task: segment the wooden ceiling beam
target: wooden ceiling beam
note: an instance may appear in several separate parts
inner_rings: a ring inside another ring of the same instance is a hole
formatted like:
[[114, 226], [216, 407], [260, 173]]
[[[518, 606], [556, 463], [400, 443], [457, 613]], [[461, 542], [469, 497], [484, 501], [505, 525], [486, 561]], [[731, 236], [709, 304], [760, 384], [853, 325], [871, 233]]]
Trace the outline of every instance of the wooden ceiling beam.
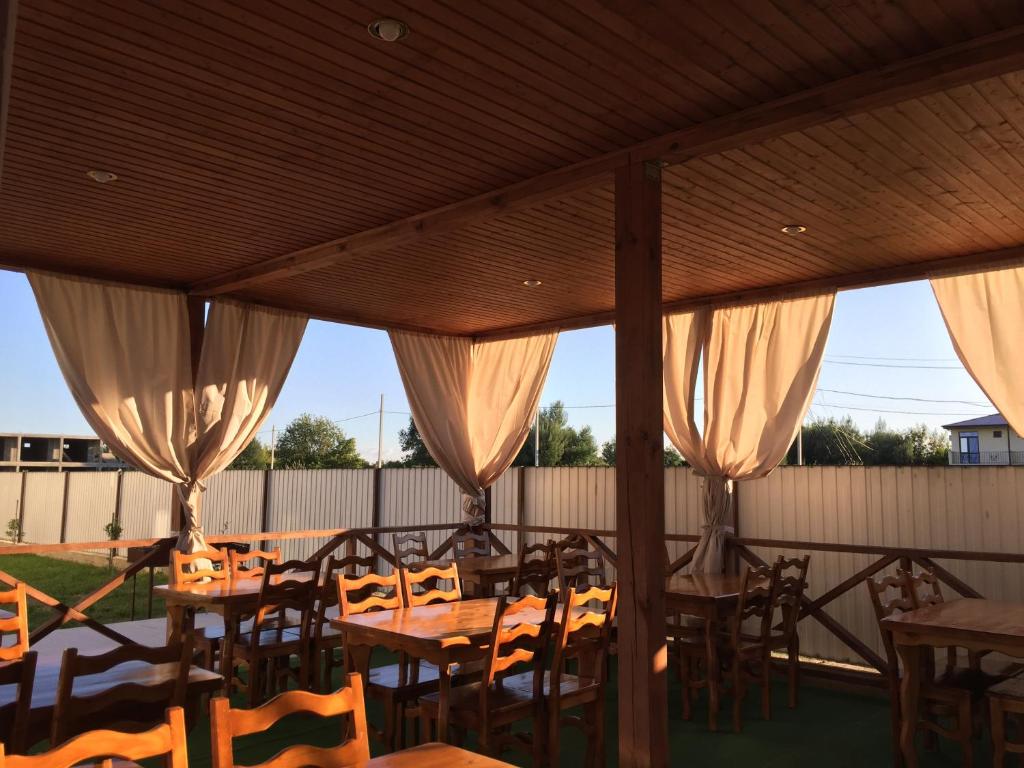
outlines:
[[[662, 305], [663, 314], [683, 312], [705, 307], [733, 306], [812, 295], [833, 290], [839, 291], [875, 287], [925, 279], [930, 277], [960, 274], [993, 269], [1024, 266], [1024, 245], [993, 251], [983, 252], [812, 280], [669, 302]], [[537, 323], [475, 334], [477, 340], [511, 338], [552, 330], [567, 331], [609, 325], [615, 321], [615, 311], [611, 310], [563, 320]]]
[[18, 0], [0, 0], [0, 183], [2, 185], [4, 149], [6, 141], [6, 131], [13, 66], [13, 60], [15, 40], [15, 32], [18, 10]]
[[612, 171], [630, 161], [660, 160], [673, 163], [734, 149], [784, 134], [807, 129], [847, 115], [856, 114], [1024, 68], [1024, 27], [1018, 26], [807, 90], [798, 94], [712, 120], [443, 207], [202, 280], [189, 287], [193, 294], [209, 296], [232, 292], [256, 284], [321, 269], [362, 254], [394, 248], [417, 239], [441, 235], [609, 180]]

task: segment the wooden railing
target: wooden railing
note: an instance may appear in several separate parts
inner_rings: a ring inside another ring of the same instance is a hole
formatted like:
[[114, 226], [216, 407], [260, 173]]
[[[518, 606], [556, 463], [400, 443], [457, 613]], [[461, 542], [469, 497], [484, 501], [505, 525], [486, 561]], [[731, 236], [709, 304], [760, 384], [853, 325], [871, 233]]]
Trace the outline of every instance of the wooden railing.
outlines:
[[[866, 579], [891, 566], [909, 569], [915, 565], [931, 571], [952, 590], [964, 597], [980, 598], [980, 593], [937, 561], [948, 560], [1024, 564], [1024, 554], [913, 548], [735, 537], [728, 541], [730, 567], [738, 567], [739, 560], [758, 566], [765, 563], [752, 548], [759, 547], [794, 551], [838, 553], [876, 556], [871, 562], [815, 598], [805, 596], [800, 621], [812, 620], [820, 624], [881, 676], [871, 675], [874, 680], [884, 679], [887, 669], [886, 661], [872, 648], [826, 610], [829, 605], [858, 586]], [[307, 560], [316, 560], [343, 548], [351, 555], [361, 546], [385, 562], [394, 564], [393, 554], [376, 539], [380, 535], [418, 531], [451, 531], [450, 535], [430, 553], [430, 559], [440, 559], [452, 550], [454, 537], [467, 528], [458, 524], [269, 532], [207, 536], [210, 545], [251, 542], [259, 545], [267, 541], [328, 538]], [[54, 610], [53, 616], [32, 631], [31, 641], [36, 642], [67, 622], [77, 621], [120, 643], [132, 643], [131, 639], [88, 616], [89, 609], [141, 570], [155, 563], [165, 562], [175, 538], [119, 540], [116, 547], [142, 547], [146, 552], [100, 587], [71, 606], [27, 584], [28, 597]], [[499, 524], [485, 525], [495, 552], [508, 555], [510, 549], [497, 534], [503, 532], [514, 533], [517, 550], [528, 533], [557, 539], [570, 534], [581, 535], [590, 546], [603, 552], [608, 562], [614, 567], [618, 555], [606, 539], [617, 537], [614, 530]], [[109, 548], [112, 542], [107, 540], [59, 544], [0, 546], [0, 556], [12, 554], [51, 554], [70, 551]], [[676, 573], [690, 562], [695, 548], [691, 546], [668, 566], [668, 574]], [[695, 544], [699, 537], [691, 534], [667, 534], [666, 541]], [[13, 585], [18, 579], [0, 570], [0, 582]]]

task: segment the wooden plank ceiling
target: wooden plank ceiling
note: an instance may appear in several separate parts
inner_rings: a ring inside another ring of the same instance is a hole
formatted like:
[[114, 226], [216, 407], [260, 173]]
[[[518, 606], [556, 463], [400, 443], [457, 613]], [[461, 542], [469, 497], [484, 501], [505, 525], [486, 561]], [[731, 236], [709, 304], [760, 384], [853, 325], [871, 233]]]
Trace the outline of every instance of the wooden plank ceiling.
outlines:
[[[693, 2], [490, 0], [475, 2], [183, 2], [20, 0], [0, 202], [0, 262], [182, 288], [292, 251], [363, 231], [682, 128], [1024, 22], [1024, 7], [1008, 0]], [[664, 170], [665, 301], [676, 302], [1024, 246], [1024, 74], [1017, 72], [942, 91]], [[612, 193], [607, 182], [453, 232], [352, 258], [343, 264], [249, 286], [228, 294], [305, 311], [327, 319], [463, 333], [483, 333], [558, 321], [595, 322], [613, 308]], [[365, 25], [385, 15], [403, 19], [413, 30], [406, 40], [389, 45], [370, 38]], [[89, 169], [113, 171], [119, 181], [101, 186], [85, 176]], [[797, 237], [779, 232], [791, 222], [809, 228]]]

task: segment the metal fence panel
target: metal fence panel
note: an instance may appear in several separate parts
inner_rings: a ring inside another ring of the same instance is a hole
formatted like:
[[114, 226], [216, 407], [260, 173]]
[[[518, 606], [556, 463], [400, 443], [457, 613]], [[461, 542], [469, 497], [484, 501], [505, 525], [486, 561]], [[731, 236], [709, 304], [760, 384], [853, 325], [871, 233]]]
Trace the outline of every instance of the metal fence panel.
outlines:
[[23, 539], [28, 542], [45, 544], [60, 542], [60, 537], [65, 477], [63, 473], [53, 472], [28, 472], [25, 477], [24, 497], [21, 501], [24, 505], [24, 518]]

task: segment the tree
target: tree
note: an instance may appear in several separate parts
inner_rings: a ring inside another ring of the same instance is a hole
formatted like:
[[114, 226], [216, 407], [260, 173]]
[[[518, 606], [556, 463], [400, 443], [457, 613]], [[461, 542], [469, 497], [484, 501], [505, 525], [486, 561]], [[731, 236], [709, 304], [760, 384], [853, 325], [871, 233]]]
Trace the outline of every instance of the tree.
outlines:
[[[914, 465], [943, 465], [947, 463], [949, 446], [947, 437], [942, 432], [929, 430], [924, 424], [901, 430], [893, 429], [880, 420], [870, 432], [862, 432], [848, 416], [841, 419], [816, 419], [803, 427], [803, 450], [804, 464], [812, 466], [841, 465], [907, 466]], [[794, 464], [798, 461], [795, 443], [787, 454], [786, 463]]]
[[[678, 451], [672, 446], [666, 446], [663, 451], [663, 467], [677, 467], [688, 466], [688, 464]], [[609, 440], [602, 445], [601, 454], [603, 462], [609, 466], [615, 466], [616, 458], [616, 444], [614, 440]]]
[[282, 468], [295, 469], [361, 468], [369, 465], [357, 452], [355, 439], [347, 437], [342, 429], [331, 420], [306, 413], [299, 416], [284, 429], [278, 442], [276, 452], [276, 464]]
[[[592, 466], [600, 463], [597, 446], [590, 427], [585, 427], [578, 431], [568, 424], [568, 417], [564, 404], [560, 400], [541, 410], [539, 419], [540, 431], [540, 466]], [[532, 430], [514, 462], [514, 466], [533, 466], [536, 436], [536, 430]]]
[[436, 467], [437, 463], [430, 454], [418, 430], [412, 417], [410, 416], [408, 427], [399, 431], [399, 443], [403, 453], [402, 461], [398, 462], [398, 466], [405, 467]]
[[268, 469], [270, 465], [270, 453], [269, 448], [262, 443], [258, 438], [254, 438], [243, 450], [228, 467], [229, 470], [244, 469], [255, 469], [259, 470]]

